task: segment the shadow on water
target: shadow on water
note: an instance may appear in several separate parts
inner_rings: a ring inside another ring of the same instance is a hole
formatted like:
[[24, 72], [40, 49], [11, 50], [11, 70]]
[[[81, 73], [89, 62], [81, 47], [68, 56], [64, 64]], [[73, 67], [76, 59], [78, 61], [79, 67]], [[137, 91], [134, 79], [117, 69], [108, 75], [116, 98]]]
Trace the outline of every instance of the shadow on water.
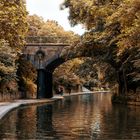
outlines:
[[52, 118], [53, 114], [53, 106], [50, 104], [42, 106], [37, 106], [36, 111], [37, 109], [36, 116], [36, 120], [37, 118], [36, 122], [37, 122], [36, 126], [37, 130], [36, 139], [41, 139], [42, 137], [47, 138], [53, 138], [56, 134], [56, 133], [53, 127], [53, 123], [51, 122], [53, 122]]

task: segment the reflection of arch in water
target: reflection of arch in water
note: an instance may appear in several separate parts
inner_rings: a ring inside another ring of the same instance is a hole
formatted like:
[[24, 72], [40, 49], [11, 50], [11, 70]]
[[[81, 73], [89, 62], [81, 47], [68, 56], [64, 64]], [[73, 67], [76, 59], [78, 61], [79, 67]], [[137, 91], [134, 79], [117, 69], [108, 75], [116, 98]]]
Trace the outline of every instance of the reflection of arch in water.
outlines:
[[36, 111], [36, 117], [37, 121], [35, 122], [37, 122], [36, 126], [37, 128], [37, 132], [38, 132], [36, 136], [36, 139], [40, 139], [40, 134], [42, 139], [44, 137], [46, 140], [48, 136], [48, 140], [50, 136], [51, 137], [54, 137], [52, 136], [56, 137], [56, 132], [53, 126], [53, 105], [51, 104], [47, 104], [45, 105], [37, 106]]
[[37, 127], [37, 129], [42, 130], [49, 130], [47, 131], [51, 130], [52, 132], [52, 118], [53, 108], [51, 104], [47, 104], [49, 105], [39, 106], [37, 106], [37, 115], [36, 113], [37, 117], [38, 120], [36, 121], [38, 122]]

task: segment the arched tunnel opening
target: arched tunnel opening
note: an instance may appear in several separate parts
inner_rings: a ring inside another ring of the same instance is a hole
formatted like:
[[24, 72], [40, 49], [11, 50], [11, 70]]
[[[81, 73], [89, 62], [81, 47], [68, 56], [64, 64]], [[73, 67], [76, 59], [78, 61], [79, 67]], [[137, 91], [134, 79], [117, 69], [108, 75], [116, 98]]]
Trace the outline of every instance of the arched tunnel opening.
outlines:
[[37, 98], [49, 98], [53, 97], [53, 73], [56, 67], [57, 67], [66, 61], [62, 58], [59, 58], [55, 60], [48, 64], [46, 68], [44, 69], [38, 69], [37, 72]]
[[[78, 82], [85, 87], [90, 90], [97, 90], [97, 88], [103, 90], [101, 89], [105, 89], [109, 88], [109, 85], [107, 81], [106, 75], [110, 73], [105, 73], [108, 67], [105, 63], [99, 66], [96, 62], [97, 61], [90, 57], [82, 57], [78, 58], [75, 58], [71, 60], [66, 60], [62, 58], [59, 58], [53, 61], [47, 65], [46, 69], [40, 69], [38, 70], [37, 91], [37, 98], [49, 98], [53, 97], [53, 94], [58, 92], [56, 91], [59, 85], [63, 86], [63, 87], [67, 89], [68, 85], [72, 86], [72, 84], [76, 84], [76, 83], [69, 81], [69, 78], [73, 75], [77, 75]], [[65, 72], [68, 67], [69, 67], [68, 64], [73, 63], [77, 61], [80, 61], [78, 62], [77, 62], [75, 68], [73, 68], [72, 67], [66, 72], [69, 72], [69, 77]], [[75, 69], [75, 73], [73, 74], [73, 73], [72, 69]], [[61, 69], [61, 73], [60, 71]]]

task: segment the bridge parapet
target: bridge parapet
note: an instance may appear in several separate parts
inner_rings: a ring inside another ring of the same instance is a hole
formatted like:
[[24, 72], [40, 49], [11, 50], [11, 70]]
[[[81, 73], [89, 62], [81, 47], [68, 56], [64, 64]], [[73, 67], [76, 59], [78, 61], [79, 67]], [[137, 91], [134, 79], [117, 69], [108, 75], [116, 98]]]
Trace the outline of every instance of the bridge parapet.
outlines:
[[59, 43], [64, 44], [69, 44], [70, 42], [69, 38], [67, 37], [59, 37], [45, 36], [46, 37], [38, 36], [29, 36], [25, 38], [26, 44], [38, 44], [36, 43], [40, 44], [49, 43], [49, 44], [54, 43], [52, 44], [56, 43], [54, 44], [61, 44]]

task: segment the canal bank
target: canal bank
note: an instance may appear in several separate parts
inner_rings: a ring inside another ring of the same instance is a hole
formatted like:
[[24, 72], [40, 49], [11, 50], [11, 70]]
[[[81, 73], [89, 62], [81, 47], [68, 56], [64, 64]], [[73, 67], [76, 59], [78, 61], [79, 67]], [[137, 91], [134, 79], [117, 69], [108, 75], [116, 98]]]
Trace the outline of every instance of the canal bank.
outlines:
[[[10, 102], [0, 102], [0, 119], [2, 119], [6, 114], [14, 109], [19, 108], [17, 107], [24, 106], [38, 104], [49, 103], [53, 102], [57, 100], [63, 99], [63, 97], [58, 95], [59, 96], [54, 96], [53, 98], [49, 99], [34, 99], [20, 100], [14, 100]], [[74, 94], [70, 94], [73, 95], [84, 94], [82, 93], [72, 93]], [[70, 96], [68, 95], [63, 95], [66, 96]]]
[[37, 104], [50, 103], [55, 101], [58, 100], [62, 99], [62, 97], [54, 97], [56, 98], [48, 99], [36, 99], [22, 100], [17, 100], [10, 102], [4, 102], [0, 103], [0, 119], [2, 119], [6, 114], [14, 109], [15, 109], [21, 106], [33, 105]]

